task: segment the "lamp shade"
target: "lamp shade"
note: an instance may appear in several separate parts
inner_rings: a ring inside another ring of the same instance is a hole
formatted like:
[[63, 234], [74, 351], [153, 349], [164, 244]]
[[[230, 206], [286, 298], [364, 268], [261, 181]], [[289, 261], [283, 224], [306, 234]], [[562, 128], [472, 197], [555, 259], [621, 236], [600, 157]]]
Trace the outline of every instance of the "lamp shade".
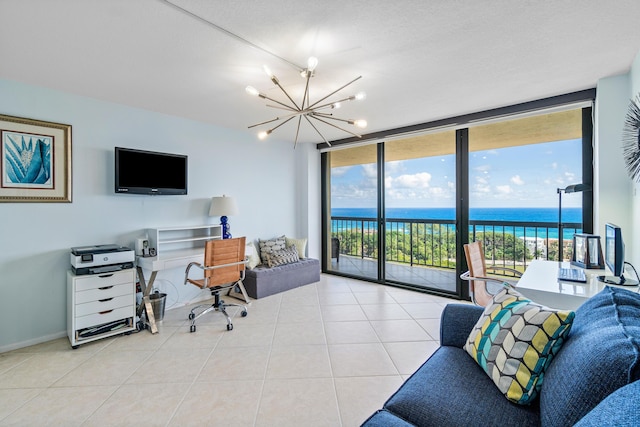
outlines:
[[209, 216], [223, 216], [238, 215], [238, 209], [235, 200], [231, 197], [230, 197], [224, 195], [220, 197], [212, 197], [209, 213]]

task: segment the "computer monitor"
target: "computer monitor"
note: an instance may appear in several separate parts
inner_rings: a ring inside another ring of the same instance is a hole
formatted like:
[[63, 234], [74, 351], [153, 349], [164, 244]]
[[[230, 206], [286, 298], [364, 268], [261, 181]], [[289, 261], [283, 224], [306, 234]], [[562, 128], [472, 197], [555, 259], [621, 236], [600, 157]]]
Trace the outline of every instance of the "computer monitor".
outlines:
[[622, 236], [621, 228], [608, 222], [605, 226], [605, 263], [608, 269], [612, 272], [613, 276], [599, 276], [599, 280], [609, 284], [632, 286], [638, 286], [638, 281], [624, 278], [624, 268], [625, 264], [624, 257], [624, 242]]

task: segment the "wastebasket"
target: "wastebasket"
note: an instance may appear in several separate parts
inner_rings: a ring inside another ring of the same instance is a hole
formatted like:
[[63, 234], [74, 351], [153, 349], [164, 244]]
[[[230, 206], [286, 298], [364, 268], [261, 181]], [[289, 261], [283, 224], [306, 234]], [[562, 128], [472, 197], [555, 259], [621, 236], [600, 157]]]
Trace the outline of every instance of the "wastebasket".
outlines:
[[165, 309], [166, 298], [167, 294], [165, 293], [151, 293], [149, 297], [152, 307], [154, 315], [156, 321], [160, 321], [163, 320]]

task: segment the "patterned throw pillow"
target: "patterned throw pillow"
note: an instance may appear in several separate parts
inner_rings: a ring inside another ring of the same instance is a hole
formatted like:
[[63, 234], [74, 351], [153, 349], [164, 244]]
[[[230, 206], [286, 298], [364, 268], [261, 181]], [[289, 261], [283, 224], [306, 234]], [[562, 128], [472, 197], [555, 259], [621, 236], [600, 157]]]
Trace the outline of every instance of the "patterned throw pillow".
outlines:
[[269, 254], [267, 264], [269, 268], [281, 265], [293, 263], [299, 261], [297, 250], [294, 244], [288, 248], [273, 252]]
[[295, 245], [298, 255], [300, 259], [304, 259], [305, 257], [306, 250], [307, 240], [306, 238], [302, 238], [298, 239], [285, 237], [286, 247], [290, 247], [291, 245]]
[[494, 296], [492, 304], [486, 307], [483, 314], [474, 327], [466, 343], [464, 348], [489, 376], [508, 400], [520, 404], [530, 404], [538, 394], [542, 383], [545, 371], [554, 356], [560, 349], [569, 333], [575, 315], [573, 311], [556, 310], [535, 303], [524, 297], [512, 288], [506, 288]]
[[263, 265], [268, 265], [268, 259], [270, 254], [275, 251], [281, 250], [286, 248], [286, 243], [284, 234], [283, 236], [278, 237], [268, 240], [259, 240], [260, 256]]

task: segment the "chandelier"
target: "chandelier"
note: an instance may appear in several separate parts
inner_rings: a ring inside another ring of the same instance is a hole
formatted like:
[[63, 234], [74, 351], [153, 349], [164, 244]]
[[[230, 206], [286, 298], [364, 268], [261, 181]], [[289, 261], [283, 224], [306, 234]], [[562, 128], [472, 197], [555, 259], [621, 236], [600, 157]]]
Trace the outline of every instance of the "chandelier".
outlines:
[[249, 129], [272, 123], [276, 125], [270, 129], [259, 131], [258, 136], [262, 141], [275, 130], [291, 120], [297, 118], [297, 126], [294, 144], [294, 148], [296, 147], [300, 131], [301, 124], [303, 119], [314, 129], [327, 145], [332, 146], [320, 131], [316, 125], [320, 123], [333, 127], [357, 137], [361, 139], [360, 135], [337, 125], [335, 122], [345, 123], [364, 129], [367, 125], [366, 120], [343, 119], [334, 116], [331, 110], [340, 108], [341, 103], [356, 100], [362, 100], [367, 95], [363, 92], [334, 101], [328, 101], [328, 99], [361, 78], [362, 76], [356, 78], [332, 92], [316, 101], [311, 103], [309, 92], [309, 82], [314, 73], [319, 61], [314, 57], [310, 57], [306, 68], [301, 70], [300, 75], [306, 79], [304, 93], [300, 102], [296, 102], [282, 86], [277, 78], [267, 66], [262, 67], [274, 84], [283, 92], [287, 99], [283, 102], [271, 98], [251, 86], [246, 86], [246, 92], [250, 94], [277, 104], [265, 104], [269, 107], [284, 110], [285, 114], [270, 120], [249, 126]]

